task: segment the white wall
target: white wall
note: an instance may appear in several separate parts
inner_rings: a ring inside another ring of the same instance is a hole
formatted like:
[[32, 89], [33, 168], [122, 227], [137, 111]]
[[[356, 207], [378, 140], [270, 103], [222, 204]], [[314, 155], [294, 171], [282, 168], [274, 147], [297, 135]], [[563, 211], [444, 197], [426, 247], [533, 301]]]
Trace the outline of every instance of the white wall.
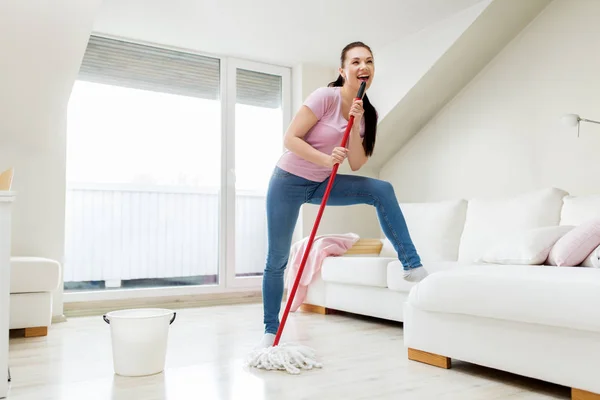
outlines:
[[578, 113], [583, 117], [600, 120], [600, 57], [597, 50], [600, 46], [600, 0], [555, 0], [517, 37], [452, 101], [381, 169], [380, 177], [393, 183], [401, 201], [427, 201], [463, 197], [507, 195], [537, 188], [555, 186], [576, 194], [600, 192], [600, 157], [600, 125], [587, 124], [581, 125], [581, 138], [577, 138], [576, 129], [562, 126], [559, 120], [564, 113]]
[[[102, 0], [68, 0], [57, 2], [29, 0], [0, 2], [0, 51], [2, 58], [0, 65], [0, 108], [2, 112], [0, 120], [0, 171], [9, 166], [16, 167], [13, 187], [17, 194], [13, 216], [12, 254], [48, 257], [62, 262], [64, 250], [64, 223], [66, 132], [66, 113], [68, 101], [91, 30], [94, 16]], [[60, 316], [63, 312], [61, 284], [54, 297], [54, 316]]]

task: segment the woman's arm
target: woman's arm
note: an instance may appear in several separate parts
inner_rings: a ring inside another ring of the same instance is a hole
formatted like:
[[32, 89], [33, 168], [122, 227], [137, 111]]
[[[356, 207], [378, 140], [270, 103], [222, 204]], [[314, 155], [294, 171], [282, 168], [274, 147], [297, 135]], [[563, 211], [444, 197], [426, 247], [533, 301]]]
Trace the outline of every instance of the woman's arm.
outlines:
[[357, 171], [367, 162], [368, 158], [366, 155], [363, 145], [363, 139], [360, 135], [360, 129], [364, 111], [363, 109], [361, 100], [356, 100], [350, 110], [350, 115], [353, 115], [355, 119], [349, 136], [348, 145], [349, 152], [347, 153], [348, 161], [352, 171]]
[[[332, 156], [324, 153], [316, 149], [304, 140], [306, 133], [316, 124], [318, 120], [314, 113], [308, 107], [303, 105], [291, 122], [286, 132], [284, 139], [284, 144], [287, 149], [301, 157], [317, 165], [330, 167], [333, 166]], [[344, 157], [337, 156], [338, 162], [342, 162]]]
[[364, 148], [362, 143], [363, 139], [360, 135], [360, 124], [355, 122], [351, 130], [348, 145], [349, 150], [347, 154], [348, 158], [348, 161], [352, 171], [357, 171], [367, 162], [368, 158], [365, 153]]

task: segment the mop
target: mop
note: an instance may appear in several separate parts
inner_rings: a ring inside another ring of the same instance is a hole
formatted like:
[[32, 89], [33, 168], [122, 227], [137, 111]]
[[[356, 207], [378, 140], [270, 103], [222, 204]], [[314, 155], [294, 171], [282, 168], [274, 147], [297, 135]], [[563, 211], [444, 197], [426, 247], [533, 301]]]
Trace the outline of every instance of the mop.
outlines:
[[[292, 304], [311, 248], [336, 175], [340, 163], [336, 163], [333, 167], [331, 175], [314, 224], [295, 280], [287, 302], [281, 322], [272, 346], [265, 349], [257, 349], [251, 353], [246, 362], [247, 366], [268, 370], [284, 370], [291, 374], [298, 374], [303, 370], [308, 370], [322, 367], [322, 363], [316, 360], [316, 353], [310, 347], [289, 343], [278, 345]], [[347, 141], [354, 122], [354, 116], [350, 116], [340, 147], [346, 147]], [[356, 98], [358, 100], [362, 99], [366, 87], [366, 83], [362, 82]]]

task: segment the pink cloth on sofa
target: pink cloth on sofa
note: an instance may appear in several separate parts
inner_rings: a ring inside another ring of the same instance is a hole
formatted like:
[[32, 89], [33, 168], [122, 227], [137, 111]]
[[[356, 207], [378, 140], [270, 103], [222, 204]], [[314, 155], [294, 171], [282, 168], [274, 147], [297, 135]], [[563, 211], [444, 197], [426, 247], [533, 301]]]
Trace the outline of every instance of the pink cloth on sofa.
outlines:
[[[314, 277], [320, 270], [322, 263], [327, 256], [341, 256], [359, 240], [359, 236], [353, 233], [346, 234], [332, 234], [317, 236], [315, 238], [305, 265], [290, 311], [293, 312], [297, 310], [303, 302], [306, 296], [308, 286], [312, 281]], [[288, 290], [288, 300], [299, 270], [308, 242], [309, 236], [291, 246], [286, 283]]]

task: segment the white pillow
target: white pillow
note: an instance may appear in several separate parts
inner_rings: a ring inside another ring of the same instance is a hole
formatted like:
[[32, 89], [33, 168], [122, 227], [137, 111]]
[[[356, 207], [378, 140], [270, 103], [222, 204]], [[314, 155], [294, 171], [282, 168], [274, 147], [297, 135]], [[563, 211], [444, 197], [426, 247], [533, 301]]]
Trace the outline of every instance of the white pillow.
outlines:
[[[410, 236], [423, 263], [442, 261], [456, 261], [458, 256], [458, 249], [465, 219], [467, 206], [467, 201], [463, 199], [415, 203], [399, 203], [407, 224]], [[389, 238], [382, 237], [383, 247], [379, 256], [399, 258]]]
[[560, 189], [548, 188], [506, 197], [488, 198], [473, 198], [469, 202], [464, 229], [460, 243], [458, 258], [460, 262], [476, 262], [482, 259], [483, 253], [499, 241], [514, 232], [522, 232], [529, 229], [561, 225], [578, 225], [571, 223], [559, 224], [561, 209], [563, 205], [563, 199], [568, 193]]
[[508, 235], [485, 252], [481, 260], [486, 263], [521, 265], [542, 265], [546, 260], [553, 245], [564, 235], [574, 228], [575, 226], [563, 225], [561, 226], [552, 226], [530, 229], [514, 234]]
[[590, 194], [592, 195], [571, 196], [573, 195], [566, 196], [563, 200], [564, 204], [561, 210], [561, 214], [560, 225], [579, 225], [588, 221], [593, 218], [600, 218], [600, 194]]
[[458, 257], [458, 251], [466, 215], [468, 202], [463, 199], [416, 203], [399, 203], [405, 218], [410, 235], [422, 262], [427, 263], [441, 261], [456, 261]]

